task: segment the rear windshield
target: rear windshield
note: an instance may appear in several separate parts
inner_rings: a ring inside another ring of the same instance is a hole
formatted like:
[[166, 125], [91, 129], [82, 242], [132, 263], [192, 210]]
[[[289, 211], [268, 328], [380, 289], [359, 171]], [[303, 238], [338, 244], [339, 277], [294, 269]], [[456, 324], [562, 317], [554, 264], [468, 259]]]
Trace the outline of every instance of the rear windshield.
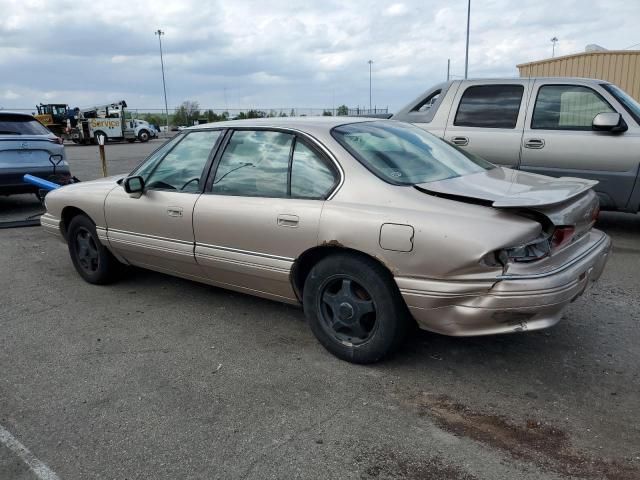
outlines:
[[32, 117], [24, 115], [6, 114], [0, 114], [0, 135], [50, 135], [51, 133], [48, 129]]
[[332, 130], [333, 137], [367, 168], [379, 177], [389, 183], [400, 185], [412, 185], [431, 182], [476, 173], [494, 168], [492, 164], [476, 156], [454, 147], [424, 130], [406, 123], [378, 121], [348, 124], [336, 127]]

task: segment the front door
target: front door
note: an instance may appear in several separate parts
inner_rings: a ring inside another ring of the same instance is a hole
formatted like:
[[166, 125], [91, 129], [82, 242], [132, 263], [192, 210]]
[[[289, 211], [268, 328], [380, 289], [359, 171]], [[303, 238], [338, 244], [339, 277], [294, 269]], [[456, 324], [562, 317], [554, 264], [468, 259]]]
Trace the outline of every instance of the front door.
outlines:
[[[533, 107], [529, 109], [522, 143], [521, 170], [558, 177], [565, 176], [593, 179], [600, 182], [595, 188], [600, 197], [601, 205], [606, 208], [626, 206], [633, 188], [638, 169], [636, 140], [631, 132], [616, 134], [592, 130], [592, 119], [599, 113], [616, 111], [602, 95], [591, 87], [560, 80], [551, 84], [536, 80], [533, 93]], [[624, 111], [619, 111], [621, 115], [626, 118]]]
[[202, 191], [206, 174], [205, 169], [222, 131], [216, 130], [192, 132], [178, 136], [155, 153], [132, 174], [144, 178], [145, 186], [142, 194], [127, 194], [122, 187], [114, 189], [106, 198], [105, 207], [108, 240], [112, 248], [131, 264], [173, 274], [190, 277], [198, 277], [199, 271], [194, 257], [193, 212], [194, 206]]
[[204, 272], [213, 283], [260, 295], [287, 301], [296, 300], [289, 277], [294, 260], [304, 251], [317, 245], [318, 227], [324, 200], [337, 183], [339, 174], [333, 163], [309, 140], [285, 131], [257, 130], [235, 130], [219, 158], [206, 193], [198, 199], [194, 211], [195, 255]]
[[450, 112], [444, 137], [448, 141], [495, 164], [517, 169], [519, 162], [521, 140], [529, 91], [529, 80], [508, 80], [506, 81], [475, 81], [463, 84], [456, 93], [454, 100], [455, 111]]

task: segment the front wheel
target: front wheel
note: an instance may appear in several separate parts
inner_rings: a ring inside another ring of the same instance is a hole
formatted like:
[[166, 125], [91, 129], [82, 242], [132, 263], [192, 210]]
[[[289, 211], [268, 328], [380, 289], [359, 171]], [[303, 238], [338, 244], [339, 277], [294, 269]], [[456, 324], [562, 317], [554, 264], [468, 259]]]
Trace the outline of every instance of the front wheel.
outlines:
[[89, 283], [96, 284], [104, 284], [109, 283], [115, 280], [122, 266], [109, 250], [100, 243], [97, 235], [95, 226], [91, 220], [84, 215], [78, 215], [72, 219], [69, 225], [67, 239], [69, 252], [75, 268], [82, 278]]
[[312, 331], [316, 337], [325, 348], [338, 357], [349, 362], [364, 364], [376, 362], [391, 353], [399, 347], [405, 336], [409, 322], [408, 312], [390, 273], [375, 261], [363, 256], [345, 254], [328, 256], [312, 268], [304, 284], [303, 299], [304, 310]]
[[150, 137], [149, 132], [145, 130], [141, 130], [138, 135], [140, 142], [144, 143], [148, 141]]

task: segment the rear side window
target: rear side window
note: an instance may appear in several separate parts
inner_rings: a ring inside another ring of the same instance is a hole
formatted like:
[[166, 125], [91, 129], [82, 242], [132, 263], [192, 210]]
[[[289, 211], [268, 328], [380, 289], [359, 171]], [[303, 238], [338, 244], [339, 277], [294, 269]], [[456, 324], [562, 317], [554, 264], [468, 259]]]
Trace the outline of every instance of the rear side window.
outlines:
[[0, 114], [0, 135], [51, 135], [51, 132], [45, 127], [31, 116], [7, 114]]
[[573, 85], [549, 85], [540, 87], [536, 100], [531, 125], [531, 129], [566, 130], [591, 130], [594, 117], [599, 113], [608, 112], [614, 112], [613, 108], [596, 92], [588, 87]]
[[454, 125], [459, 126], [513, 129], [516, 125], [524, 89], [523, 85], [483, 85], [481, 86], [472, 86], [466, 89], [461, 99], [454, 121]]
[[291, 179], [291, 196], [297, 198], [306, 198], [315, 199], [324, 198], [333, 187], [335, 185], [337, 177], [333, 169], [316, 153], [310, 148], [298, 140], [295, 145], [292, 162]]

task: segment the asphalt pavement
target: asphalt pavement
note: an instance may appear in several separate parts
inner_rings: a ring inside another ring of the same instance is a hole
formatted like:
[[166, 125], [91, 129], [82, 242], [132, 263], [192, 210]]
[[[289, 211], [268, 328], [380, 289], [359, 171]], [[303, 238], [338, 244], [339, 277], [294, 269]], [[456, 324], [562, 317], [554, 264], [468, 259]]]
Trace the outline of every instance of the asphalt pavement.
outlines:
[[[84, 283], [72, 268], [65, 245], [36, 227], [0, 231], [0, 479], [48, 478], [28, 462], [38, 460], [53, 475], [47, 479], [247, 479], [294, 478], [387, 479], [640, 479], [640, 216], [604, 212], [598, 225], [614, 238], [614, 251], [600, 282], [568, 308], [562, 323], [547, 331], [477, 338], [453, 338], [417, 331], [398, 355], [373, 366], [355, 366], [332, 357], [315, 341], [298, 308], [133, 268], [118, 284], [102, 287]], [[128, 172], [161, 142], [107, 145], [109, 173]], [[67, 150], [73, 174], [84, 180], [101, 175], [96, 147], [70, 146]], [[0, 214], [17, 214], [15, 204], [33, 204], [34, 196], [8, 200], [0, 196]], [[3, 441], [3, 428], [30, 453]]]

